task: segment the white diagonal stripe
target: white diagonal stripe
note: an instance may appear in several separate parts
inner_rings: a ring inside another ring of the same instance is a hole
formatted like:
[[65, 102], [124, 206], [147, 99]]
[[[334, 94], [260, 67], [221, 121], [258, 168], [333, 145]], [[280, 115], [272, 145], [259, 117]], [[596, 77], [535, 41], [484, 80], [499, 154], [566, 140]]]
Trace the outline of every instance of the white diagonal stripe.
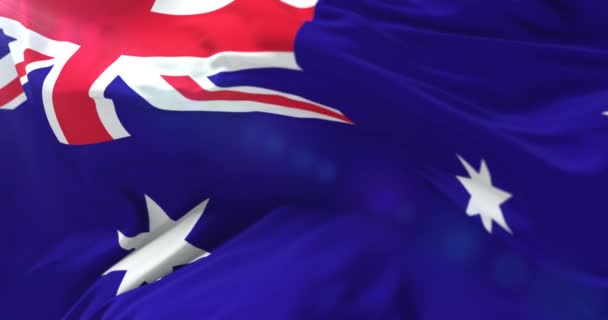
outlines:
[[11, 110], [15, 109], [27, 100], [25, 93], [22, 93], [6, 104], [0, 106], [0, 110]]
[[233, 2], [235, 0], [206, 0], [202, 1], [182, 0], [156, 0], [151, 10], [153, 12], [171, 15], [193, 15], [211, 12], [222, 8]]
[[299, 8], [308, 8], [313, 7], [317, 4], [318, 0], [280, 0], [283, 2], [292, 6]]
[[17, 73], [10, 54], [8, 54], [1, 59], [0, 60], [0, 88], [3, 88], [18, 77]]

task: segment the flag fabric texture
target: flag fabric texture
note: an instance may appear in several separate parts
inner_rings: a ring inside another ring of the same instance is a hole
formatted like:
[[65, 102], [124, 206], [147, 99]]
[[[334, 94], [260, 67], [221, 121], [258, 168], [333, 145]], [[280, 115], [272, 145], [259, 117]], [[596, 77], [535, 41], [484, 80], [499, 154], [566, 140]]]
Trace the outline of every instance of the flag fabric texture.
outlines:
[[608, 319], [608, 35], [607, 6], [599, 1], [531, 1], [241, 0], [140, 0], [136, 1], [0, 0], [0, 185], [1, 319], [571, 319]]

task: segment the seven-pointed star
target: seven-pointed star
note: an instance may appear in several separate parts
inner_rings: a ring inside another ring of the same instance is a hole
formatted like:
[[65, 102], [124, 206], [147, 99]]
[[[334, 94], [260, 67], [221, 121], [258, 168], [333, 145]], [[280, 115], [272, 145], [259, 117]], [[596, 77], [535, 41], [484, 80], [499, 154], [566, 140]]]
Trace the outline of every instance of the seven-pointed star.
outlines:
[[185, 240], [204, 212], [209, 199], [204, 201], [178, 220], [174, 221], [165, 213], [163, 209], [146, 195], [146, 201], [149, 220], [149, 232], [143, 232], [133, 237], [128, 237], [118, 231], [118, 240], [120, 247], [126, 250], [136, 249], [129, 254], [104, 273], [105, 275], [111, 272], [121, 270], [126, 272], [117, 291], [117, 295], [136, 288], [145, 283], [151, 283], [163, 277], [172, 272], [173, 267], [190, 263], [209, 255], [210, 253], [192, 245]]
[[457, 178], [471, 196], [466, 211], [469, 216], [480, 215], [484, 227], [490, 234], [492, 231], [492, 222], [495, 222], [508, 232], [512, 234], [510, 227], [507, 224], [503, 215], [500, 205], [512, 197], [511, 194], [492, 185], [491, 176], [488, 167], [482, 158], [479, 173], [465, 160], [459, 156], [458, 157], [470, 177], [465, 177], [457, 176]]

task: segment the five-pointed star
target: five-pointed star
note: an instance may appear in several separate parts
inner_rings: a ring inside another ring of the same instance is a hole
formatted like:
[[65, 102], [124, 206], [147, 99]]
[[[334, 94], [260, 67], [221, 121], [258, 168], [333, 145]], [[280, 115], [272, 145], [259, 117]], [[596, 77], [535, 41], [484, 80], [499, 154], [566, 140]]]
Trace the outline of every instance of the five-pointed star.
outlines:
[[510, 227], [507, 224], [503, 215], [500, 205], [512, 197], [511, 194], [492, 185], [490, 172], [484, 160], [482, 158], [479, 173], [465, 160], [459, 156], [458, 157], [470, 177], [465, 177], [457, 176], [457, 178], [471, 196], [466, 211], [469, 216], [480, 215], [484, 227], [490, 234], [492, 231], [492, 223], [493, 221], [507, 231], [512, 234]]
[[150, 283], [159, 279], [172, 272], [173, 267], [193, 262], [210, 254], [206, 251], [192, 245], [185, 240], [202, 215], [209, 200], [204, 201], [178, 220], [174, 221], [165, 213], [161, 207], [146, 195], [146, 201], [149, 220], [149, 232], [143, 232], [133, 237], [128, 237], [118, 231], [118, 240], [120, 247], [126, 250], [136, 249], [106, 271], [104, 275], [114, 271], [126, 271], [116, 294], [119, 295], [127, 291], [137, 288], [145, 282]]

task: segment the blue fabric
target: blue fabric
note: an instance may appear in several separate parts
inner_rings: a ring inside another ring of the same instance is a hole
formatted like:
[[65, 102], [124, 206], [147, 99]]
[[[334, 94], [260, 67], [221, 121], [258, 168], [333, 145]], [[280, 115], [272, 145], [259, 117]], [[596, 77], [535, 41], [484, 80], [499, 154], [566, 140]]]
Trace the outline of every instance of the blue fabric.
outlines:
[[[299, 30], [294, 51], [303, 72], [271, 69], [218, 74], [212, 80], [220, 86], [253, 85], [300, 95], [343, 111], [356, 125], [255, 113], [188, 113], [161, 111], [150, 106], [117, 77], [105, 93], [114, 100], [119, 117], [133, 137], [102, 144], [74, 146], [60, 144], [49, 127], [42, 105], [41, 86], [50, 69], [32, 71], [25, 89], [29, 100], [16, 110], [0, 113], [0, 196], [2, 272], [0, 319], [15, 319], [481, 319], [608, 319], [608, 245], [606, 190], [608, 179], [608, 118], [601, 113], [608, 110], [608, 49], [606, 6], [596, 1], [440, 1], [320, 0], [313, 19]], [[116, 229], [131, 237], [149, 228], [144, 194], [155, 200], [175, 220], [206, 198], [211, 198], [206, 212], [186, 240], [213, 255], [180, 268], [163, 279], [115, 297], [123, 273], [101, 274], [127, 254], [116, 242]], [[494, 224], [492, 234], [485, 231], [479, 218], [464, 214], [470, 197], [456, 176], [467, 176], [457, 154], [478, 170], [482, 158], [488, 164], [493, 183], [513, 196], [501, 206], [513, 235]], [[6, 54], [9, 38], [1, 37], [0, 54]]]

